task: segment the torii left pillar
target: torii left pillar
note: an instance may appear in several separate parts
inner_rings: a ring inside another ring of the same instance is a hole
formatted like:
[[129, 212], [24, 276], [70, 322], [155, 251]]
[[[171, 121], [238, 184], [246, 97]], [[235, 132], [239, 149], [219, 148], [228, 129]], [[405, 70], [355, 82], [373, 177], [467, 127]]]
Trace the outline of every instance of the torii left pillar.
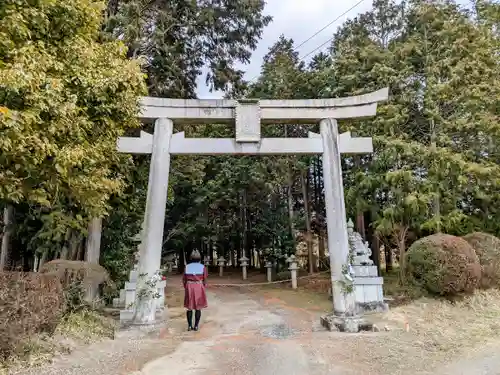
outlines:
[[[143, 231], [142, 236], [141, 254], [138, 267], [140, 277], [138, 281], [134, 311], [131, 323], [138, 325], [147, 325], [156, 322], [157, 299], [151, 297], [156, 292], [156, 288], [145, 283], [149, 279], [160, 269], [164, 227], [165, 213], [169, 180], [170, 158], [170, 143], [173, 131], [173, 121], [164, 117], [156, 120], [154, 130], [148, 189]], [[136, 154], [141, 144], [131, 144], [129, 149], [121, 149]]]

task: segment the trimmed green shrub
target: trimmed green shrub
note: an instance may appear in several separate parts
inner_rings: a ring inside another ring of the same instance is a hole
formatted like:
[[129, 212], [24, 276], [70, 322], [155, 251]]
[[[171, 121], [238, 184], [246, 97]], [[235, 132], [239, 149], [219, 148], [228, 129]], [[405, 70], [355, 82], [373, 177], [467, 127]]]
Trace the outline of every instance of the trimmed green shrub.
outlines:
[[485, 289], [500, 286], [500, 239], [490, 234], [481, 232], [474, 232], [463, 237], [474, 249], [479, 259], [482, 271], [482, 274], [480, 282], [480, 287]]
[[470, 244], [462, 238], [445, 234], [435, 234], [416, 241], [409, 249], [406, 254], [406, 272], [407, 280], [435, 295], [452, 296], [471, 293], [478, 287], [481, 276], [481, 268], [478, 257]]

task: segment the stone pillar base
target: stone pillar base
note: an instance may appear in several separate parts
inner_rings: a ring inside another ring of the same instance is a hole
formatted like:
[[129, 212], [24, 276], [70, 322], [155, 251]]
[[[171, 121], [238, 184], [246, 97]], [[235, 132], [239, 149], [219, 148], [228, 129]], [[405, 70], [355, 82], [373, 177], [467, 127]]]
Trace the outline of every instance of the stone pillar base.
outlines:
[[325, 328], [330, 331], [337, 331], [351, 333], [357, 333], [361, 331], [371, 331], [373, 328], [373, 324], [367, 321], [362, 317], [358, 315], [352, 316], [341, 316], [331, 313], [320, 318], [321, 324]]
[[164, 321], [159, 321], [152, 324], [143, 325], [131, 324], [122, 325], [119, 329], [115, 331], [114, 339], [139, 339], [147, 337], [148, 338], [160, 338], [162, 332], [166, 330], [168, 324]]
[[362, 313], [373, 313], [386, 312], [389, 310], [389, 306], [386, 302], [375, 301], [373, 302], [359, 303], [358, 301], [356, 304], [356, 309]]
[[132, 307], [131, 309], [121, 310], [120, 313], [120, 327], [137, 326], [153, 326], [160, 322], [164, 322], [167, 318], [168, 309], [164, 308], [164, 309], [157, 308], [155, 314], [155, 322], [148, 324], [137, 324], [133, 322], [134, 310]]

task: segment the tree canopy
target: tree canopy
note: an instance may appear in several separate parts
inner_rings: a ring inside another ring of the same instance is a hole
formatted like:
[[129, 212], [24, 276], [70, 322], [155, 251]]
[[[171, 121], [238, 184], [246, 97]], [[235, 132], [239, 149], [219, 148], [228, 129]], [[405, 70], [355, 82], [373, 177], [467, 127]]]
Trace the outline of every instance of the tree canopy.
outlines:
[[116, 153], [116, 138], [129, 129], [137, 128], [138, 98], [144, 92], [144, 76], [137, 60], [127, 59], [127, 48], [119, 41], [101, 41], [100, 32], [104, 3], [93, 0], [81, 0], [73, 2], [49, 0], [35, 2], [29, 7], [20, 2], [7, 0], [0, 4], [0, 157], [0, 200], [6, 203], [25, 203], [32, 207], [34, 215], [44, 214], [45, 241], [63, 239], [68, 225], [84, 230], [86, 218], [105, 215], [109, 209], [109, 198], [124, 188], [121, 174], [116, 165], [124, 162]]

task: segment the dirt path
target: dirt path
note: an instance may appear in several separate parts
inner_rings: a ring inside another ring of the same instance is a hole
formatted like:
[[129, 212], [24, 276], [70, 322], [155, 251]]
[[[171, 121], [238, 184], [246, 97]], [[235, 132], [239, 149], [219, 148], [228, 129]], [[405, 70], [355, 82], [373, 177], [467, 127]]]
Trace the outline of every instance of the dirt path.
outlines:
[[245, 375], [249, 374], [264, 375], [282, 373], [289, 375], [329, 374], [348, 374], [316, 353], [310, 346], [312, 332], [317, 326], [310, 315], [294, 312], [294, 314], [281, 310], [277, 305], [265, 306], [246, 295], [235, 292], [224, 292], [210, 298], [213, 307], [202, 322], [201, 332], [193, 333], [192, 341], [186, 341], [172, 354], [154, 361], [145, 366], [140, 374], [147, 375], [177, 375], [186, 374], [198, 375], [232, 374]]

